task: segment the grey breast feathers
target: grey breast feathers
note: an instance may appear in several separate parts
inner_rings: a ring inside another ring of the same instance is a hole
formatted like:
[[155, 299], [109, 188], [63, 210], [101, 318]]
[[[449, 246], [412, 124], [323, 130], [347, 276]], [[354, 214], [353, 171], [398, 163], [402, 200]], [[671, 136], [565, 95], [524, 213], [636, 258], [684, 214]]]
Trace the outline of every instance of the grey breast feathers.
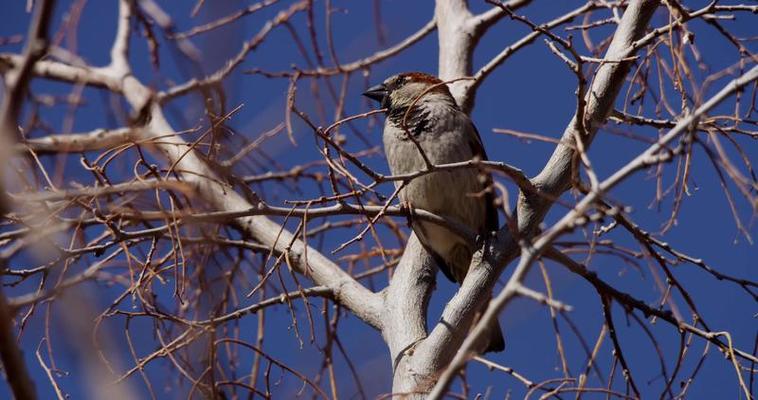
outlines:
[[[400, 192], [400, 199], [415, 208], [423, 209], [465, 225], [477, 233], [485, 233], [492, 225], [492, 199], [482, 193], [488, 183], [479, 179], [479, 172], [473, 168], [438, 171], [412, 179]], [[437, 165], [469, 160], [476, 156], [484, 157], [478, 135], [468, 116], [455, 108], [444, 110], [426, 109], [425, 128], [414, 137], [431, 162]], [[448, 278], [460, 282], [465, 277], [473, 251], [472, 244], [453, 232], [441, 226], [425, 221], [413, 221], [412, 228], [423, 244], [430, 249]], [[417, 146], [407, 135], [416, 133], [400, 128], [388, 117], [385, 128], [384, 145], [392, 174], [403, 174], [424, 170], [426, 166]]]

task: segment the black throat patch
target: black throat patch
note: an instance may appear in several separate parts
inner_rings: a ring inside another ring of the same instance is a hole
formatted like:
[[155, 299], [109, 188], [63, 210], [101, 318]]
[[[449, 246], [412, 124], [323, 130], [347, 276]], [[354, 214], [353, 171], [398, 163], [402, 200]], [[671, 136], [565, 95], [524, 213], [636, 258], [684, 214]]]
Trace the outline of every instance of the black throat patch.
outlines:
[[408, 134], [416, 137], [423, 131], [429, 127], [431, 122], [430, 112], [416, 105], [409, 111], [408, 107], [391, 108], [388, 112], [387, 117], [394, 125], [401, 128], [405, 128]]

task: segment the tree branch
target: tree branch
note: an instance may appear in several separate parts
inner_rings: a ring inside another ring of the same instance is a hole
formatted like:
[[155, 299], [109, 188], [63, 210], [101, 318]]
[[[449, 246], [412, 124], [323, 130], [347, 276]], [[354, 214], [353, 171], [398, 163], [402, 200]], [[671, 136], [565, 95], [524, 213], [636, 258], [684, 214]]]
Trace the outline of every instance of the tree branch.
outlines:
[[[474, 26], [477, 33], [482, 34], [493, 25], [506, 15], [505, 11], [500, 7], [493, 7], [493, 8], [472, 18], [471, 23]], [[512, 0], [503, 5], [512, 11], [514, 11], [529, 5], [533, 0]]]
[[[317, 284], [328, 288], [333, 291], [336, 301], [351, 310], [357, 316], [375, 328], [381, 329], [381, 297], [367, 289], [334, 263], [315, 249], [305, 244], [282, 226], [263, 216], [238, 217], [234, 222], [239, 229], [265, 246], [273, 248], [276, 252], [287, 253], [292, 267], [302, 274], [310, 278]], [[132, 75], [124, 77], [122, 90], [131, 106], [136, 110], [146, 109], [151, 117], [145, 129], [140, 130], [141, 138], [147, 140], [155, 139], [158, 135], [175, 135], [170, 143], [157, 142], [155, 147], [167, 158], [177, 171], [194, 171], [190, 174], [181, 174], [183, 180], [195, 186], [198, 195], [217, 210], [238, 210], [249, 209], [253, 207], [244, 197], [220, 184], [217, 173], [194, 152], [187, 150], [187, 145], [182, 138], [178, 136], [166, 119], [160, 104], [156, 101], [152, 92]], [[281, 13], [274, 18], [279, 21], [302, 9], [304, 3], [296, 3], [286, 12]], [[225, 74], [227, 67], [208, 79]], [[273, 28], [276, 23], [269, 23], [267, 30]], [[190, 82], [185, 87], [193, 86]]]
[[[5, 91], [3, 101], [0, 107], [0, 160], [4, 160], [0, 169], [0, 214], [6, 214], [10, 208], [6, 198], [4, 180], [6, 175], [4, 166], [10, 158], [12, 149], [9, 145], [19, 138], [18, 121], [23, 103], [35, 64], [47, 51], [48, 44], [47, 40], [50, 21], [54, 7], [54, 0], [43, 0], [37, 3], [29, 28], [28, 39], [18, 65], [5, 76]], [[20, 400], [30, 400], [36, 398], [36, 391], [32, 380], [26, 367], [24, 359], [13, 332], [13, 321], [14, 315], [9, 306], [4, 293], [0, 289], [0, 357], [14, 397]], [[0, 260], [0, 270], [6, 270], [5, 260]]]
[[[532, 236], [553, 202], [570, 186], [573, 159], [576, 155], [575, 137], [583, 137], [587, 148], [599, 127], [609, 114], [618, 92], [623, 83], [632, 62], [624, 61], [601, 64], [586, 99], [584, 132], [579, 132], [576, 116], [572, 119], [551, 159], [541, 173], [532, 181], [540, 193], [521, 193], [515, 215], [518, 219], [518, 232], [510, 232], [507, 227], [502, 228], [494, 240], [489, 240], [483, 251], [474, 255], [471, 268], [459, 290], [444, 310], [441, 320], [428, 336], [416, 345], [412, 357], [403, 358], [401, 368], [395, 372], [394, 392], [426, 392], [434, 383], [431, 376], [437, 376], [436, 372], [448, 366], [454, 355], [458, 366], [445, 371], [447, 381], [439, 380], [434, 392], [438, 399], [445, 390], [455, 372], [472, 354], [474, 340], [471, 335], [463, 342], [477, 310], [484, 304], [504, 266], [518, 255], [520, 251], [518, 240]], [[630, 3], [604, 59], [614, 61], [626, 59], [633, 42], [643, 36], [649, 20], [657, 6], [659, 1], [649, 0], [639, 0]], [[503, 304], [518, 294], [518, 290], [530, 264], [521, 264], [517, 268], [505, 288]], [[457, 56], [458, 69], [465, 69], [467, 59]], [[465, 343], [459, 352], [454, 354], [461, 344]], [[445, 36], [440, 31], [440, 41]], [[441, 52], [446, 43], [441, 43]], [[402, 261], [398, 268], [404, 267]], [[481, 320], [477, 327], [483, 326]]]
[[[200, 157], [192, 150], [188, 151], [189, 146], [167, 121], [155, 94], [132, 75], [123, 76], [124, 68], [117, 67], [122, 60], [128, 60], [128, 47], [124, 42], [129, 40], [129, 19], [124, 15], [132, 12], [129, 7], [120, 7], [118, 34], [111, 50], [116, 57], [106, 68], [95, 68], [88, 66], [72, 66], [57, 62], [39, 62], [34, 67], [34, 73], [39, 76], [70, 82], [106, 87], [116, 93], [122, 93], [134, 110], [147, 112], [151, 116], [146, 126], [135, 129], [137, 141], [151, 141], [173, 166], [175, 171], [192, 171], [192, 173], [179, 173], [183, 181], [194, 189], [198, 195], [212, 207], [223, 212], [230, 210], [249, 210], [254, 207], [246, 199], [223, 184], [217, 173]], [[332, 291], [337, 302], [351, 310], [357, 316], [375, 328], [381, 329], [381, 296], [368, 290], [333, 262], [312, 247], [308, 246], [280, 225], [264, 216], [246, 216], [234, 219], [234, 223], [242, 232], [278, 253], [287, 253], [292, 267], [302, 274], [310, 278], [318, 285], [327, 287]], [[304, 3], [299, 2], [277, 16], [257, 37], [264, 35], [278, 23], [304, 7]], [[13, 55], [1, 55], [0, 61], [12, 66], [20, 64], [20, 57]], [[188, 81], [180, 92], [208, 82], [204, 80], [193, 83]], [[227, 73], [231, 65], [211, 76], [210, 81]], [[236, 59], [240, 60], [250, 50], [247, 46]], [[164, 137], [171, 137], [171, 142], [156, 140]], [[169, 93], [177, 94], [178, 86]], [[259, 43], [257, 38], [248, 43]]]
[[128, 143], [133, 140], [136, 135], [132, 128], [105, 129], [100, 128], [87, 133], [57, 134], [38, 138], [28, 139], [23, 142], [16, 145], [14, 150], [19, 153], [30, 150], [39, 153], [73, 153], [84, 152], [107, 149]]
[[[568, 213], [552, 227], [538, 238], [533, 245], [522, 248], [522, 257], [517, 268], [503, 290], [489, 305], [484, 315], [466, 339], [453, 360], [438, 381], [430, 395], [431, 399], [439, 399], [443, 395], [458, 369], [462, 368], [471, 356], [478, 338], [485, 334], [488, 325], [497, 319], [497, 315], [516, 295], [516, 288], [525, 276], [530, 266], [541, 253], [545, 251], [558, 236], [574, 228], [577, 219], [584, 215], [599, 198], [634, 172], [657, 162], [660, 152], [665, 153], [668, 143], [695, 125], [699, 118], [729, 96], [740, 90], [746, 85], [758, 80], [758, 65], [753, 68], [727, 85], [718, 93], [689, 115], [678, 122], [677, 126], [660, 138], [658, 142], [599, 184], [598, 188], [588, 194]], [[623, 16], [621, 26], [634, 5], [633, 3]]]

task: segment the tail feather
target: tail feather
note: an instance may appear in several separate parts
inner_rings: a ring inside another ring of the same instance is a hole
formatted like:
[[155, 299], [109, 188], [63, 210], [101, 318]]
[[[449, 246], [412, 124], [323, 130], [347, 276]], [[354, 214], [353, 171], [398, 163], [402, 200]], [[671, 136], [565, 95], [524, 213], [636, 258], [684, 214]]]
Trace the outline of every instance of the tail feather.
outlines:
[[[464, 245], [454, 245], [448, 255], [448, 259], [435, 252], [433, 249], [425, 245], [440, 269], [449, 280], [461, 283], [464, 279], [471, 261], [472, 253], [471, 249]], [[505, 348], [505, 343], [504, 336], [498, 321], [496, 319], [487, 329], [485, 336], [481, 343], [478, 347], [485, 353], [494, 352], [502, 352]], [[421, 240], [424, 235], [418, 235]], [[479, 313], [477, 320], [482, 316]]]
[[484, 351], [485, 353], [492, 352], [502, 352], [505, 348], [505, 342], [502, 330], [497, 320], [495, 320], [492, 324], [487, 327], [487, 334], [488, 342], [486, 347]]
[[[505, 342], [503, 333], [497, 319], [496, 319], [486, 327], [485, 335], [481, 340], [479, 349], [483, 349], [483, 353], [496, 352], [502, 352], [505, 348]], [[484, 311], [483, 309], [476, 319], [476, 321], [480, 319]]]

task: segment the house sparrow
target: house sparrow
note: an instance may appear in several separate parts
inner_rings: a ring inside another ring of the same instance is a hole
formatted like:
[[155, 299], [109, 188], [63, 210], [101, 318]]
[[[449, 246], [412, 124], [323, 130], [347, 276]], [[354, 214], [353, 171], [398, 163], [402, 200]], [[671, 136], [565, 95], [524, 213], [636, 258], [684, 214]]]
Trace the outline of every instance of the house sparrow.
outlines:
[[[381, 103], [382, 107], [387, 109], [383, 137], [384, 146], [391, 173], [395, 175], [411, 173], [428, 169], [423, 154], [434, 165], [466, 161], [476, 158], [486, 161], [486, 156], [481, 139], [469, 116], [458, 107], [447, 86], [438, 78], [424, 73], [410, 72], [391, 76], [382, 83], [370, 88], [364, 95]], [[399, 192], [399, 199], [415, 208], [423, 209], [469, 227], [478, 234], [485, 234], [498, 229], [498, 214], [493, 202], [493, 193], [487, 189], [491, 182], [491, 176], [470, 168], [452, 170], [438, 171], [414, 178]], [[458, 283], [464, 282], [475, 249], [473, 244], [451, 231], [434, 223], [422, 221], [413, 221], [410, 225], [421, 242], [432, 255], [447, 278]], [[485, 351], [503, 351], [504, 340], [499, 326], [496, 322], [489, 330], [489, 339]], [[396, 180], [396, 187], [402, 183]]]

